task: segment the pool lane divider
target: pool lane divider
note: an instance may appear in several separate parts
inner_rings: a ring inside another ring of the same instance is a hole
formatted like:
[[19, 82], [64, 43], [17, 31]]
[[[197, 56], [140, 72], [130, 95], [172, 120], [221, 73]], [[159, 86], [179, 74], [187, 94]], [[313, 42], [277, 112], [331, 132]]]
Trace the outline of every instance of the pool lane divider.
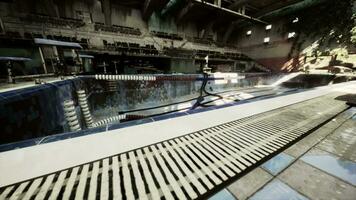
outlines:
[[118, 115], [107, 118], [104, 119], [97, 122], [93, 123], [93, 127], [98, 127], [106, 125], [112, 123], [116, 122], [120, 122], [121, 120], [125, 120], [126, 118], [126, 114], [121, 114], [123, 115]]
[[93, 124], [94, 123], [92, 117], [92, 115], [90, 111], [87, 99], [87, 94], [86, 96], [85, 90], [78, 90], [77, 92], [78, 98], [78, 102], [81, 109], [82, 113], [83, 114], [85, 123], [88, 128], [90, 128], [94, 127]]
[[156, 77], [151, 75], [105, 75], [97, 74], [96, 76], [95, 74], [95, 79], [100, 80], [123, 80], [127, 81], [131, 80], [138, 81], [156, 81]]
[[73, 100], [66, 100], [63, 102], [64, 114], [66, 119], [69, 126], [70, 131], [78, 131], [82, 130], [80, 126], [77, 114], [75, 108]]
[[97, 80], [118, 81], [202, 81], [206, 80], [210, 81], [217, 80], [230, 80], [233, 78], [229, 77], [210, 77], [206, 78], [195, 75], [113, 75], [97, 74], [91, 77], [95, 78]]

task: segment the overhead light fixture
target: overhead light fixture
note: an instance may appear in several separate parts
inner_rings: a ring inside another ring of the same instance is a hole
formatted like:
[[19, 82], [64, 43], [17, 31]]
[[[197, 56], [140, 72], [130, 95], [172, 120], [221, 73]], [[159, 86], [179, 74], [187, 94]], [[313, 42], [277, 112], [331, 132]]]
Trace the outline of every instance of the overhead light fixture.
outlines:
[[246, 33], [247, 36], [250, 36], [252, 33], [251, 29], [250, 31], [249, 29]]
[[270, 30], [272, 28], [272, 24], [270, 24], [265, 27], [266, 30]]
[[293, 23], [297, 23], [299, 20], [299, 18], [297, 17], [291, 22]]

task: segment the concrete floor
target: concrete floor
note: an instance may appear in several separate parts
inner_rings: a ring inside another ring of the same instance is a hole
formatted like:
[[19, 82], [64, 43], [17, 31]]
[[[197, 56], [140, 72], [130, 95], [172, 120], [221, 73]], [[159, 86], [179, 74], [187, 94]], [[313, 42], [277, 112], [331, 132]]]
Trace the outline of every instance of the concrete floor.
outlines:
[[[18, 81], [14, 84], [2, 83], [0, 85], [0, 92], [6, 92], [15, 90], [20, 89], [22, 89], [35, 86], [39, 85], [37, 84], [36, 84], [34, 80], [32, 81]], [[58, 77], [45, 77], [43, 78], [39, 78], [45, 83], [53, 83], [59, 81], [63, 81]], [[68, 76], [70, 77], [66, 77], [65, 79], [72, 79], [76, 77]]]
[[340, 114], [331, 121], [287, 149], [261, 165], [216, 194], [210, 199], [229, 200], [237, 199], [239, 200], [248, 199], [257, 200], [261, 199], [265, 200], [309, 199], [342, 199], [349, 200], [356, 199], [356, 108], [352, 108]]

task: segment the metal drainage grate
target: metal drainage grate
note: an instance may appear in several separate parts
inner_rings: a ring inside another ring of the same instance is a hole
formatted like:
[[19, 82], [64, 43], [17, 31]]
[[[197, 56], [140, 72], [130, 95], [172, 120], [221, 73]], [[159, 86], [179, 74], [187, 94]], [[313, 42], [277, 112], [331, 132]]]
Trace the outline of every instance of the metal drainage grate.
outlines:
[[283, 108], [227, 123], [156, 144], [89, 163], [6, 187], [0, 189], [0, 199], [126, 199], [197, 199], [225, 181], [234, 177], [270, 154], [275, 152], [297, 138], [301, 136], [346, 108], [345, 102], [335, 101], [331, 95], [321, 97]]

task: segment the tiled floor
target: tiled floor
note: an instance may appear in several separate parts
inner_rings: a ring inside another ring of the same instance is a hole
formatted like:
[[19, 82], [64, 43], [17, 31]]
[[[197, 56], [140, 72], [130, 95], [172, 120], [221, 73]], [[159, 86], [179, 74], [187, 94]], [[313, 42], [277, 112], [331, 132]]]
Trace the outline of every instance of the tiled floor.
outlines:
[[309, 152], [301, 158], [301, 160], [308, 164], [325, 172], [341, 179], [344, 181], [356, 186], [356, 163], [354, 162], [343, 159], [321, 150], [313, 149], [313, 150]]
[[289, 165], [294, 159], [293, 157], [287, 154], [282, 152], [266, 162], [261, 167], [273, 175], [276, 175]]
[[300, 160], [299, 160], [285, 170], [278, 178], [282, 181], [287, 184], [295, 190], [304, 195], [310, 199], [354, 199], [356, 194], [356, 190], [353, 186], [342, 181], [337, 178], [326, 173], [318, 169], [307, 164]]
[[274, 177], [263, 169], [259, 167], [255, 169], [235, 182], [229, 186], [228, 185], [228, 189], [237, 199], [242, 200], [246, 199], [262, 187]]
[[352, 200], [356, 199], [356, 120], [354, 120], [356, 113], [356, 109], [354, 108], [341, 114], [331, 121], [326, 124], [322, 127], [281, 153], [277, 155], [227, 187], [228, 190], [239, 200], [248, 199], [257, 200], [261, 199], [266, 200], [276, 200], [281, 199], [285, 200], [292, 199], [339, 199]]
[[274, 179], [273, 181], [269, 183], [250, 198], [252, 200], [284, 200], [288, 199], [301, 200], [307, 200], [307, 198], [300, 194], [284, 183], [278, 180], [279, 179]]
[[237, 199], [226, 189], [224, 189], [222, 190], [214, 195], [215, 196], [210, 197], [209, 200], [233, 200]]

